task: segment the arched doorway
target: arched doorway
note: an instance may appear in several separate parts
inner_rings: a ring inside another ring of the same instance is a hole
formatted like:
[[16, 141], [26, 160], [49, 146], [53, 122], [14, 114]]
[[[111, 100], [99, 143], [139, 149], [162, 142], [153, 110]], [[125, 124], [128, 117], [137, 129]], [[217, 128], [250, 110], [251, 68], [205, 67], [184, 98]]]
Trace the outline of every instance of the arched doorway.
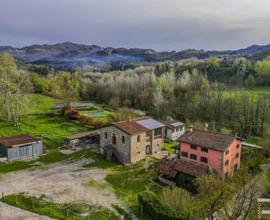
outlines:
[[147, 145], [145, 149], [145, 154], [147, 155], [151, 154], [151, 150], [149, 145]]

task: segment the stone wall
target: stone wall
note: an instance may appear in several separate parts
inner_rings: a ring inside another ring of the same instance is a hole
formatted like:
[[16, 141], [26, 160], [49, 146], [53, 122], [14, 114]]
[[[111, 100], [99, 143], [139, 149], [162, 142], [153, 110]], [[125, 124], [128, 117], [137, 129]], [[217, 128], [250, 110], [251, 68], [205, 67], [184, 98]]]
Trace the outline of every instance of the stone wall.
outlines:
[[[117, 149], [121, 154], [121, 156], [125, 158], [126, 162], [133, 163], [146, 158], [147, 154], [146, 155], [147, 147], [149, 147], [149, 155], [155, 155], [162, 149], [163, 145], [164, 129], [162, 131], [162, 137], [154, 139], [154, 131], [150, 131], [150, 137], [147, 137], [146, 131], [140, 134], [130, 135], [117, 128], [114, 126], [109, 126], [100, 129], [100, 151], [103, 155], [106, 146], [110, 145]], [[114, 134], [116, 138], [116, 144], [113, 144], [112, 138]], [[122, 142], [122, 136], [126, 137], [125, 138], [125, 143]], [[107, 131], [107, 140], [105, 134]], [[139, 141], [138, 140], [138, 135], [140, 136]]]
[[[130, 155], [131, 155], [130, 148], [131, 138], [128, 134], [113, 126], [109, 126], [100, 129], [100, 147], [101, 153], [104, 153], [104, 150], [107, 145], [110, 145], [114, 147], [120, 152], [122, 157], [125, 158], [125, 161], [130, 162], [131, 162]], [[112, 138], [113, 140], [113, 135], [115, 135], [116, 139], [116, 144], [113, 144]], [[123, 144], [122, 140], [122, 136], [124, 137], [125, 141]], [[107, 131], [107, 137], [106, 139], [105, 134]]]

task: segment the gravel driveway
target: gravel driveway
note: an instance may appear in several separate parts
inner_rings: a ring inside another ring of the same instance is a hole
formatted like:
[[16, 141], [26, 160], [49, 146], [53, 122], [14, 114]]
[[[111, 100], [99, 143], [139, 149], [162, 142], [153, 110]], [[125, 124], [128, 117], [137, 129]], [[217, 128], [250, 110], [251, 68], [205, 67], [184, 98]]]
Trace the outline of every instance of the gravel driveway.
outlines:
[[112, 204], [117, 204], [121, 206], [124, 204], [116, 198], [110, 187], [101, 188], [97, 187], [90, 187], [86, 185], [90, 180], [94, 180], [99, 183], [106, 184], [104, 179], [107, 174], [105, 170], [96, 168], [83, 168], [83, 165], [89, 163], [91, 159], [81, 159], [74, 162], [63, 162], [41, 167], [34, 170], [27, 170], [10, 173], [3, 177], [0, 181], [0, 196], [3, 191], [5, 195], [10, 194], [23, 192], [32, 196], [39, 196], [44, 195], [58, 203], [67, 203], [82, 200], [92, 204], [100, 205], [107, 208], [110, 208]]
[[7, 205], [4, 203], [0, 202], [0, 219], [3, 220], [51, 220], [51, 218], [32, 213], [18, 208]]

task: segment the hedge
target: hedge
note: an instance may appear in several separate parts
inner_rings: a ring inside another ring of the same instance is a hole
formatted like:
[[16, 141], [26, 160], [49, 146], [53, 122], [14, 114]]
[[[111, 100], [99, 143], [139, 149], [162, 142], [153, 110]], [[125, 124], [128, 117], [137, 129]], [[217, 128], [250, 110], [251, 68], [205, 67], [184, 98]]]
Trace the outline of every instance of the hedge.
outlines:
[[177, 212], [177, 211], [171, 208], [166, 205], [160, 200], [156, 194], [150, 191], [145, 191], [141, 193], [138, 196], [139, 203], [143, 206], [143, 212], [151, 217], [156, 220], [187, 220], [191, 219], [191, 213], [187, 211], [188, 212], [180, 212], [182, 211]]

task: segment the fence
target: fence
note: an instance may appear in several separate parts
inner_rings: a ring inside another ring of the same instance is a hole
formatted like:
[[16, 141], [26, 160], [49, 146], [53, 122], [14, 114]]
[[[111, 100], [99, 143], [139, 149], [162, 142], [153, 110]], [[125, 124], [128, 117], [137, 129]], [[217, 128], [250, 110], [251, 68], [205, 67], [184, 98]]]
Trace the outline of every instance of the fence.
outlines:
[[120, 220], [137, 220], [136, 216], [131, 212], [123, 214], [123, 213], [120, 214], [118, 210], [114, 208], [114, 212], [110, 211], [94, 205], [86, 201], [75, 201], [71, 203], [65, 204], [59, 204], [55, 203], [50, 199], [48, 197], [42, 196], [38, 198], [34, 197], [25, 196], [24, 194], [19, 194], [5, 195], [2, 191], [1, 196], [1, 201], [9, 205], [24, 209], [31, 212], [36, 213], [58, 219], [63, 220], [91, 220], [91, 214], [96, 212], [103, 211], [109, 216], [114, 215]]

